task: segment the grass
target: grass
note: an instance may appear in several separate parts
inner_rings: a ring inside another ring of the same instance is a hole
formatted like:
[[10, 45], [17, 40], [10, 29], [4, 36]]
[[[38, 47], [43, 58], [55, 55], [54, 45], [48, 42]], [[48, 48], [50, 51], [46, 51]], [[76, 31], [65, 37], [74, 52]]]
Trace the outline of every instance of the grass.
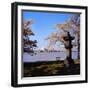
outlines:
[[64, 61], [54, 61], [42, 62], [28, 63], [24, 63], [24, 67], [23, 74], [24, 77], [28, 77], [43, 76], [51, 76], [55, 75], [53, 76], [58, 75], [76, 75], [80, 74], [80, 61], [79, 60], [75, 60], [74, 63], [76, 64], [71, 67], [65, 67]]

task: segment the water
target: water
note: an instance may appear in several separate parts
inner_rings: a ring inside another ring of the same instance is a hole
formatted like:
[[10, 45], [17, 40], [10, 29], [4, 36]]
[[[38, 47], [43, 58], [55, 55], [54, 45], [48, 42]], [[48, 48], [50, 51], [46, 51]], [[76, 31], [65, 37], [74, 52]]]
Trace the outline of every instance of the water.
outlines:
[[[56, 59], [56, 57], [61, 57], [58, 59], [63, 60], [67, 59], [66, 58], [66, 52], [62, 51], [64, 52], [37, 52], [37, 54], [32, 56], [30, 54], [26, 53], [23, 54], [23, 61], [26, 62], [30, 62], [43, 61], [55, 61]], [[72, 59], [78, 59], [78, 58], [77, 55], [78, 57], [78, 52], [77, 51], [73, 51], [72, 54]]]

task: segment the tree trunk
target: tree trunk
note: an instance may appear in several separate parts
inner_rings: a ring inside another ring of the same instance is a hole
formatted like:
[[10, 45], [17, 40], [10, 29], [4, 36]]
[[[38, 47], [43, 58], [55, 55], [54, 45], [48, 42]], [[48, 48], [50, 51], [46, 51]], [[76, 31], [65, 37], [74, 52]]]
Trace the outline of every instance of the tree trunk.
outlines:
[[72, 43], [73, 37], [71, 37], [71, 36], [68, 31], [68, 33], [67, 33], [67, 38], [68, 38], [66, 42], [67, 42], [67, 45], [65, 47], [67, 51], [67, 58], [66, 59], [68, 63], [68, 65], [65, 66], [68, 66], [69, 65], [70, 68], [73, 64], [74, 66], [74, 62], [72, 58], [72, 46], [73, 48]]
[[78, 58], [80, 61], [80, 42], [78, 37]]

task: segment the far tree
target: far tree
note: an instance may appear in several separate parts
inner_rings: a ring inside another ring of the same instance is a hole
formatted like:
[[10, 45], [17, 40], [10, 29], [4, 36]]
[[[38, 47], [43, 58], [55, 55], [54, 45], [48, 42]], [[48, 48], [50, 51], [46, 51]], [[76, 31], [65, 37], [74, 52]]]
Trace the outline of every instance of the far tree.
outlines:
[[78, 40], [77, 38], [78, 51], [78, 59], [80, 59], [80, 14], [75, 14], [77, 15], [72, 16], [70, 20], [69, 21], [71, 24], [74, 31], [74, 34], [77, 35]]
[[31, 27], [32, 23], [33, 25], [33, 20], [28, 20], [30, 21], [23, 22], [23, 48], [24, 52], [31, 53], [29, 54], [34, 54], [34, 50], [33, 49], [38, 46], [37, 45], [36, 46], [37, 42], [36, 40], [31, 40], [30, 37], [34, 35], [36, 35], [32, 32]]
[[46, 40], [48, 40], [48, 44], [47, 48], [49, 51], [53, 51], [56, 43], [57, 41], [57, 33], [56, 32], [52, 32], [54, 33], [50, 33], [52, 34], [45, 39]]

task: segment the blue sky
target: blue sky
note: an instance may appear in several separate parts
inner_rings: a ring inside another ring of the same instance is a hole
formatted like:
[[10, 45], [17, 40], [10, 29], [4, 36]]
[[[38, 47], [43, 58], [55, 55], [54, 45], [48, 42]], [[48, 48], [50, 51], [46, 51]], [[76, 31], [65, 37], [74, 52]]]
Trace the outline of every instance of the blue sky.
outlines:
[[54, 13], [44, 12], [38, 12], [34, 11], [36, 12], [32, 11], [23, 11], [23, 18], [24, 20], [28, 20], [33, 19], [34, 20], [34, 24], [32, 26], [32, 31], [34, 32], [35, 36], [31, 36], [31, 39], [39, 41], [38, 42], [37, 46], [38, 44], [38, 48], [43, 48], [47, 47], [47, 42], [48, 44], [47, 40], [44, 39], [47, 38], [51, 33], [56, 31], [55, 26], [56, 24], [63, 23], [69, 19], [72, 15], [71, 13], [64, 13], [60, 12], [62, 13], [58, 13], [52, 12]]

